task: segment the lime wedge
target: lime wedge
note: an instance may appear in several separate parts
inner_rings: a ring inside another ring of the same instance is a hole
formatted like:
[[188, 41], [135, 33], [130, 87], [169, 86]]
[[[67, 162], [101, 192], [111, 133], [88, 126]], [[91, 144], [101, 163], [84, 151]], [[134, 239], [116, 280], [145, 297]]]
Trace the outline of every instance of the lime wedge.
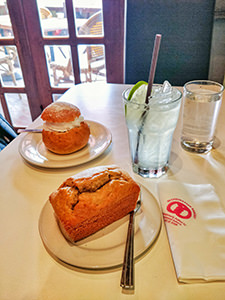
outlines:
[[129, 95], [128, 94], [128, 99], [126, 100], [131, 100], [132, 97], [136, 90], [140, 88], [139, 87], [143, 85], [147, 85], [147, 82], [143, 81], [138, 81], [131, 89]]
[[[146, 101], [145, 100], [147, 89], [147, 82], [143, 81], [139, 81], [132, 87], [129, 93], [127, 100], [131, 102], [132, 103], [137, 103], [142, 104]], [[142, 114], [142, 111], [137, 109], [134, 105], [130, 104], [132, 105], [125, 104], [125, 115], [127, 122], [134, 122], [135, 120], [139, 120]]]

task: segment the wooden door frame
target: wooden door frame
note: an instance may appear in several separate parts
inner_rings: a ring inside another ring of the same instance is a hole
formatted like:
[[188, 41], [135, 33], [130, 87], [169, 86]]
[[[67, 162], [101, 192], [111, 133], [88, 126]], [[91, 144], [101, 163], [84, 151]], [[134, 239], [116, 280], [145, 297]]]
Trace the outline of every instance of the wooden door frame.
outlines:
[[16, 0], [7, 0], [8, 9], [10, 14], [14, 38], [1, 40], [0, 45], [16, 45], [24, 78], [25, 88], [13, 87], [4, 87], [0, 86], [1, 101], [6, 118], [11, 122], [9, 114], [7, 113], [6, 102], [4, 98], [4, 93], [8, 92], [17, 93], [25, 93], [27, 94], [32, 120], [39, 116], [43, 109], [53, 101], [52, 94], [63, 94], [69, 88], [63, 88], [51, 87], [45, 58], [44, 45], [69, 45], [71, 49], [74, 77], [75, 75], [75, 84], [80, 84], [80, 74], [77, 49], [78, 44], [105, 44], [105, 56], [107, 71], [107, 83], [124, 83], [124, 77], [124, 12], [125, 0], [103, 0], [104, 37], [82, 37], [76, 36], [75, 27], [75, 21], [73, 9], [73, 0], [66, 0], [66, 7], [68, 22], [69, 37], [43, 37], [41, 31], [39, 15], [36, 0]]

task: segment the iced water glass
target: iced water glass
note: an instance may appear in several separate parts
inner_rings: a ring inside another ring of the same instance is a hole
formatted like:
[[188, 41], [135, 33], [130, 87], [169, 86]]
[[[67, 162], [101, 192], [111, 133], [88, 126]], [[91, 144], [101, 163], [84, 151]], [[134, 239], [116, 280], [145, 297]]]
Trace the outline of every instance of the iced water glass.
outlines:
[[191, 152], [202, 153], [207, 153], [212, 149], [216, 125], [222, 100], [222, 96], [224, 88], [221, 84], [212, 81], [206, 80], [197, 80], [189, 82], [184, 85], [184, 97], [183, 118], [183, 122], [181, 138], [181, 144], [184, 149]]
[[133, 171], [138, 174], [144, 177], [157, 178], [166, 173], [168, 168], [173, 134], [176, 127], [177, 121], [178, 119], [182, 94], [179, 90], [171, 87], [170, 93], [165, 93], [162, 98], [158, 97], [158, 92], [162, 87], [159, 85], [153, 85], [153, 95], [150, 100], [148, 105], [130, 101], [128, 101], [128, 97], [130, 89], [125, 90], [123, 93], [123, 99], [125, 106], [125, 114], [128, 131], [129, 142], [132, 161]]

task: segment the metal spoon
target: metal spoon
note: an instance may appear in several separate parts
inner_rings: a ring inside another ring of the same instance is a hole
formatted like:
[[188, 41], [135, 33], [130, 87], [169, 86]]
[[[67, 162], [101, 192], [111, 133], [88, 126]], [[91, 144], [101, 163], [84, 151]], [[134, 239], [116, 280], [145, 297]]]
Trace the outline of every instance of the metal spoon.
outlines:
[[141, 206], [141, 191], [134, 211], [130, 212], [129, 216], [129, 220], [127, 236], [126, 244], [125, 248], [123, 265], [121, 279], [120, 286], [125, 289], [133, 290], [134, 288], [134, 216]]
[[41, 133], [42, 131], [42, 129], [18, 129], [17, 133], [18, 132], [19, 133], [26, 132]]

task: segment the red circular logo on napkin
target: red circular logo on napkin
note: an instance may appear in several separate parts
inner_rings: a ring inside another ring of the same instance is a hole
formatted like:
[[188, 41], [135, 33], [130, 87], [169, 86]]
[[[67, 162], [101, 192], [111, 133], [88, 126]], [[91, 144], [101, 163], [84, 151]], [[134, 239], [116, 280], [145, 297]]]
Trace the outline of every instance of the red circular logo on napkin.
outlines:
[[171, 213], [173, 213], [179, 217], [183, 219], [187, 219], [191, 218], [192, 214], [191, 210], [189, 208], [186, 204], [182, 203], [181, 202], [176, 200], [171, 202], [167, 205], [167, 210]]
[[186, 225], [186, 223], [184, 223], [184, 221], [193, 217], [195, 220], [196, 216], [196, 213], [193, 207], [189, 204], [183, 200], [178, 198], [175, 198], [167, 200], [167, 204], [168, 203], [166, 207], [167, 212], [164, 212], [164, 219], [165, 221], [177, 226], [178, 225]]

